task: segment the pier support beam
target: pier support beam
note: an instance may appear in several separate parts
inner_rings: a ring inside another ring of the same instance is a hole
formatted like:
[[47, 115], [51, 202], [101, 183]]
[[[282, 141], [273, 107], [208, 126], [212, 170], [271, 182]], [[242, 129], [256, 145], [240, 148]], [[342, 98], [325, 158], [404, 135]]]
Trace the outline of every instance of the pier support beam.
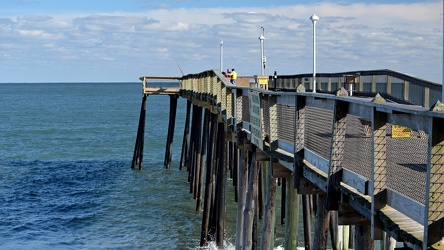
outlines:
[[327, 249], [327, 243], [329, 224], [330, 217], [330, 213], [326, 209], [326, 195], [318, 195], [318, 200], [316, 213], [315, 226], [315, 232], [313, 242], [313, 248], [311, 249], [318, 250], [323, 250]]
[[215, 149], [215, 139], [217, 135], [217, 115], [213, 114], [210, 114], [210, 118], [209, 125], [210, 125], [209, 132], [209, 136], [207, 145], [206, 166], [205, 194], [203, 215], [202, 218], [202, 225], [200, 247], [204, 246], [209, 240], [214, 239], [214, 229], [211, 233], [210, 230], [211, 224], [210, 217], [214, 208], [215, 172], [215, 168], [213, 162], [213, 157]]
[[286, 202], [285, 207], [286, 205], [285, 224], [285, 234], [284, 249], [297, 249], [298, 244], [299, 218], [299, 196], [297, 190], [294, 186], [294, 182], [290, 179], [293, 177], [288, 177], [286, 182]]
[[374, 250], [376, 246], [376, 241], [372, 240], [371, 237], [371, 226], [370, 224], [367, 224], [363, 225], [356, 225], [355, 227], [354, 242], [355, 250]]
[[311, 244], [311, 217], [310, 200], [310, 195], [303, 194], [302, 197], [302, 207], [303, 215], [304, 235], [304, 244], [305, 250], [310, 250], [312, 249]]
[[217, 167], [216, 194], [217, 199], [216, 202], [217, 206], [216, 207], [217, 220], [216, 235], [216, 244], [218, 248], [223, 248], [223, 244], [225, 228], [226, 206], [226, 180], [227, 182], [226, 150], [227, 140], [226, 142], [224, 127], [224, 123], [218, 123], [218, 132], [217, 145], [218, 151], [217, 160], [218, 164]]
[[170, 165], [172, 157], [172, 147], [174, 136], [175, 124], [177, 107], [178, 95], [170, 95], [170, 105], [169, 122], [168, 133], [166, 145], [165, 156], [164, 165], [166, 169], [170, 169]]
[[197, 123], [196, 134], [196, 140], [197, 144], [195, 147], [195, 156], [194, 167], [193, 184], [192, 182], [193, 188], [192, 186], [193, 194], [193, 198], [196, 199], [199, 192], [198, 189], [198, 184], [200, 180], [200, 176], [202, 160], [202, 152], [205, 152], [205, 148], [204, 150], [202, 143], [202, 138], [204, 135], [202, 125], [203, 108], [202, 107], [198, 107], [198, 113], [197, 117], [198, 117]]
[[240, 157], [239, 168], [237, 172], [238, 176], [238, 182], [237, 191], [238, 195], [237, 208], [237, 213], [236, 236], [236, 249], [242, 249], [243, 244], [244, 210], [246, 206], [246, 198], [248, 183], [248, 172], [249, 160], [250, 142], [246, 139], [243, 131], [239, 129], [237, 135], [237, 144], [241, 151]]
[[186, 165], [186, 163], [188, 159], [189, 141], [190, 133], [189, 135], [190, 125], [190, 121], [191, 105], [191, 101], [189, 100], [187, 100], [187, 106], [186, 117], [183, 135], [182, 150], [180, 163], [179, 168], [181, 171]]
[[246, 198], [246, 204], [244, 212], [244, 216], [243, 239], [243, 249], [253, 249], [253, 229], [254, 219], [256, 211], [255, 199], [257, 196], [257, 184], [258, 180], [259, 170], [256, 163], [256, 147], [252, 144], [250, 154], [251, 155], [249, 163], [249, 169], [248, 188]]
[[131, 168], [136, 168], [137, 166], [139, 170], [142, 170], [143, 164], [143, 157], [144, 141], [144, 137], [146, 114], [146, 102], [147, 96], [148, 95], [144, 94], [142, 100], [141, 108], [138, 127], [137, 135], [133, 157]]
[[266, 193], [265, 210], [262, 228], [261, 233], [261, 249], [274, 249], [274, 240], [275, 234], [274, 234], [276, 215], [276, 178], [273, 177], [273, 158], [268, 163], [268, 171], [263, 171], [266, 175], [266, 189], [265, 187]]
[[196, 195], [197, 199], [196, 206], [196, 211], [198, 211], [199, 212], [202, 208], [202, 186], [204, 178], [207, 149], [208, 137], [210, 126], [210, 118], [211, 114], [209, 110], [205, 109], [204, 119], [203, 132], [202, 137], [200, 158], [199, 171], [199, 180], [198, 180], [196, 189], [197, 189]]

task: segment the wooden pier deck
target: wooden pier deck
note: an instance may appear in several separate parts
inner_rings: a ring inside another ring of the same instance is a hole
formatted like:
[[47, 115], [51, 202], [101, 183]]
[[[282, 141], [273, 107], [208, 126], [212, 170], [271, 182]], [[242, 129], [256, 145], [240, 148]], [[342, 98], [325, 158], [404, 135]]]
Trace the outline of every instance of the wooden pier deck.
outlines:
[[[197, 201], [196, 210], [204, 209], [201, 241], [203, 245], [211, 232], [219, 245], [223, 242], [225, 190], [228, 171], [233, 178], [238, 206], [236, 249], [252, 249], [252, 211], [259, 209], [264, 216], [261, 237], [261, 250], [273, 245], [273, 227], [276, 216], [274, 200], [276, 195], [276, 179], [282, 181], [286, 191], [282, 198], [285, 202], [286, 249], [295, 249], [294, 230], [291, 218], [299, 211], [298, 194], [302, 197], [303, 210], [307, 209], [309, 197], [316, 197], [317, 202], [316, 231], [312, 240], [310, 226], [304, 219], [306, 249], [325, 249], [330, 218], [338, 225], [352, 225], [356, 227], [355, 239], [355, 249], [373, 249], [375, 240], [387, 240], [387, 249], [394, 249], [393, 239], [412, 249], [444, 249], [444, 107], [440, 101], [430, 104], [437, 86], [424, 84], [421, 99], [423, 106], [402, 104], [378, 96], [361, 96], [357, 92], [352, 96], [344, 88], [347, 82], [339, 82], [337, 75], [325, 80], [330, 90], [334, 80], [338, 89], [332, 93], [306, 92], [304, 83], [293, 80], [288, 81], [295, 86], [293, 91], [275, 91], [249, 86], [233, 86], [217, 69], [200, 73], [178, 77], [142, 77], [144, 98], [142, 104], [138, 133], [132, 167], [142, 168], [143, 148], [144, 107], [148, 94], [165, 94], [171, 97], [170, 124], [165, 155], [165, 166], [169, 167], [176, 109], [178, 97], [187, 98], [187, 116], [183, 141], [181, 167], [189, 172], [190, 189]], [[393, 95], [392, 84], [398, 82], [404, 84], [402, 89], [403, 103], [408, 102], [410, 88], [414, 88], [414, 83], [403, 80], [401, 75], [397, 73], [385, 85]], [[165, 88], [150, 88], [147, 80], [170, 80], [179, 81], [179, 87]], [[265, 188], [261, 195], [255, 188], [259, 182]], [[305, 75], [291, 77], [311, 82]], [[269, 83], [278, 86], [276, 79], [270, 78]], [[369, 77], [376, 87], [375, 77]], [[358, 92], [365, 87], [358, 87]]]

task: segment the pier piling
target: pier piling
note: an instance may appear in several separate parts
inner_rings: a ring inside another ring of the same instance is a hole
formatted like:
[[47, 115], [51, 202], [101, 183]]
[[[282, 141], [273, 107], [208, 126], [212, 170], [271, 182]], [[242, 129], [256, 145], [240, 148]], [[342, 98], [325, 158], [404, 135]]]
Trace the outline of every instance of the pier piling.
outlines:
[[146, 110], [146, 104], [147, 96], [148, 95], [144, 94], [142, 100], [140, 115], [136, 140], [135, 146], [131, 168], [136, 168], [137, 166], [139, 170], [142, 170], [143, 164], [143, 156], [144, 142], [144, 138]]
[[170, 165], [172, 158], [172, 148], [174, 136], [175, 125], [177, 108], [178, 95], [169, 95], [170, 97], [170, 108], [169, 119], [168, 134], [166, 143], [165, 156], [164, 165], [166, 169], [170, 169]]
[[181, 171], [185, 166], [186, 168], [186, 163], [188, 159], [189, 141], [190, 133], [189, 135], [190, 125], [190, 120], [191, 106], [191, 102], [192, 101], [188, 100], [187, 101], [186, 120], [185, 120], [183, 136], [182, 149], [181, 154], [181, 158], [179, 168]]

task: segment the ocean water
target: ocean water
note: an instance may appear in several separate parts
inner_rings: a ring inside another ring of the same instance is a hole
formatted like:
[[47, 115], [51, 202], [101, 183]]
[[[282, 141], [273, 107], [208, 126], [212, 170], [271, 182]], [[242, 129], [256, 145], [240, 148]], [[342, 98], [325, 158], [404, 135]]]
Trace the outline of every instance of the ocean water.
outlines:
[[144, 168], [141, 172], [130, 168], [139, 118], [141, 98], [141, 83], [40, 83], [0, 84], [0, 249], [196, 249], [199, 244], [201, 212], [195, 212], [195, 202], [188, 191], [187, 174], [178, 170], [181, 143], [186, 110], [186, 100], [179, 99], [173, 154], [172, 169], [164, 170], [163, 163], [168, 124], [169, 100], [168, 96], [148, 96], [147, 121], [145, 135]]

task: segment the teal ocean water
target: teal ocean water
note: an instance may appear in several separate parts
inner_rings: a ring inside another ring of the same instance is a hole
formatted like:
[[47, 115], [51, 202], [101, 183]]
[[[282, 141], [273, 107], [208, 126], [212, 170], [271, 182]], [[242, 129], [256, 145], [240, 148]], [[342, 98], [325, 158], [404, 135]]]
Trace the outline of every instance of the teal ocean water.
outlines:
[[16, 83], [0, 85], [0, 249], [196, 249], [199, 244], [201, 213], [195, 211], [195, 202], [188, 193], [187, 174], [178, 170], [181, 142], [186, 109], [186, 100], [179, 99], [173, 154], [172, 170], [165, 170], [163, 164], [168, 125], [169, 98], [165, 96], [148, 96], [144, 162], [144, 171], [130, 169], [141, 103], [141, 83]]

